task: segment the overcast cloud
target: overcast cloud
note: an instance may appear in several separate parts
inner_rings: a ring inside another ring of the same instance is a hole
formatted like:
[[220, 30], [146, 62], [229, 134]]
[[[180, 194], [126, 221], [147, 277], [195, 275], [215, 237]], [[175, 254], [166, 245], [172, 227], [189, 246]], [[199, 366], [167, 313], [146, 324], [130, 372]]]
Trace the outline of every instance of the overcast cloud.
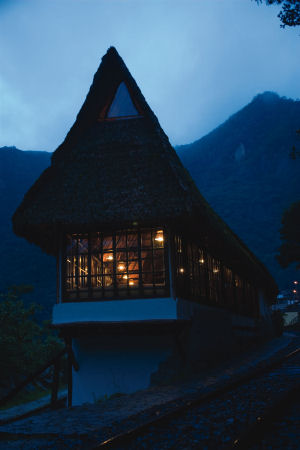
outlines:
[[257, 6], [255, 2], [250, 0], [0, 0], [0, 146], [14, 145], [21, 149], [54, 150], [64, 138], [80, 109], [101, 59], [109, 46], [114, 45], [124, 60], [172, 143], [177, 145], [194, 141], [210, 131], [251, 100], [257, 94], [268, 89], [295, 99], [300, 97], [300, 42], [299, 29], [281, 29], [277, 16], [278, 7]]

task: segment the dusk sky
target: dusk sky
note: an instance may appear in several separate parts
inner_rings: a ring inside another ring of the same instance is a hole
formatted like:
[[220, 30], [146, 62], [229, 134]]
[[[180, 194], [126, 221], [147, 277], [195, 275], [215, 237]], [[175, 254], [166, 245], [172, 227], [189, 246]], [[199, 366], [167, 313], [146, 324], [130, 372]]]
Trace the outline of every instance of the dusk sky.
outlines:
[[116, 47], [170, 139], [173, 145], [189, 143], [203, 136], [251, 101], [256, 94], [269, 90], [294, 99], [300, 98], [300, 29], [282, 29], [277, 15], [280, 8], [274, 6], [258, 5], [252, 0], [25, 0], [0, 0], [0, 146], [13, 145], [21, 149], [53, 151], [62, 141], [75, 119], [88, 91], [102, 57], [111, 45]]

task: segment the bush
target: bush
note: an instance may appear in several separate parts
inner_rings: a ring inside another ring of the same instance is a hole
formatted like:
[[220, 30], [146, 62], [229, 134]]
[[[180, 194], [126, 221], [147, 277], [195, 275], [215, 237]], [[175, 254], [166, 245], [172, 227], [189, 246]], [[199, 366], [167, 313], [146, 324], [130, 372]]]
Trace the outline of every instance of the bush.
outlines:
[[24, 304], [21, 296], [32, 291], [32, 286], [12, 286], [4, 293], [0, 294], [0, 356], [1, 362], [0, 381], [0, 385], [2, 392], [12, 388], [28, 375], [38, 369], [63, 348], [63, 343], [59, 340], [54, 331], [50, 329], [49, 323], [39, 324], [36, 319], [36, 314], [40, 311], [41, 307], [35, 303], [27, 307]]

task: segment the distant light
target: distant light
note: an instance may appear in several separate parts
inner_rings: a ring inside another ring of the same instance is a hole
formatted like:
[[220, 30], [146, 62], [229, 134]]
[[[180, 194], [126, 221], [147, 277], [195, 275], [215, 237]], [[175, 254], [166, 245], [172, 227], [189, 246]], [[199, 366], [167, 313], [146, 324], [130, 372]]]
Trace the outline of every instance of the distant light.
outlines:
[[133, 286], [135, 283], [133, 280], [129, 280], [129, 285]]
[[214, 270], [213, 268], [213, 273], [218, 273], [219, 271], [219, 269], [215, 268]]
[[184, 268], [180, 268], [179, 271], [180, 273], [184, 273]]
[[298, 281], [296, 281], [292, 282], [296, 285], [298, 284]]
[[125, 265], [123, 264], [119, 264], [118, 266], [118, 270], [122, 271], [125, 270]]
[[297, 291], [296, 288], [295, 290], [294, 288], [293, 293], [295, 293], [296, 295]]
[[202, 258], [202, 259], [199, 260], [199, 263], [202, 264], [206, 261]]
[[128, 279], [128, 275], [125, 274], [123, 277], [123, 279]]

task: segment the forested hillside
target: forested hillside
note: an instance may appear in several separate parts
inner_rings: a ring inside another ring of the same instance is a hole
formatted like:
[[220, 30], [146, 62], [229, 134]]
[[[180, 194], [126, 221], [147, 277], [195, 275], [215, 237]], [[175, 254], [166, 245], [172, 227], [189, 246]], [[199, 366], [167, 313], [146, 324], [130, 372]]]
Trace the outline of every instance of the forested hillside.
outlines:
[[203, 138], [189, 145], [177, 147], [177, 151], [184, 164], [190, 172], [201, 192], [214, 209], [268, 267], [281, 288], [285, 288], [299, 273], [292, 269], [281, 269], [275, 258], [280, 242], [280, 230], [282, 213], [292, 202], [300, 199], [300, 156], [293, 160], [290, 156], [293, 145], [300, 150], [300, 143], [295, 130], [300, 129], [300, 102], [280, 97], [274, 93], [266, 92], [255, 97], [252, 102], [231, 117], [224, 123]]
[[23, 151], [19, 150], [14, 147], [4, 147], [0, 149], [0, 197], [1, 211], [0, 230], [1, 234], [0, 249], [0, 292], [10, 285], [21, 284], [32, 284], [35, 291], [28, 296], [28, 301], [34, 301], [40, 303], [44, 306], [42, 317], [49, 317], [52, 305], [56, 298], [56, 277], [55, 260], [42, 252], [39, 248], [22, 239], [15, 236], [12, 230], [11, 217], [26, 192], [40, 174], [50, 163], [51, 153], [39, 151]]

